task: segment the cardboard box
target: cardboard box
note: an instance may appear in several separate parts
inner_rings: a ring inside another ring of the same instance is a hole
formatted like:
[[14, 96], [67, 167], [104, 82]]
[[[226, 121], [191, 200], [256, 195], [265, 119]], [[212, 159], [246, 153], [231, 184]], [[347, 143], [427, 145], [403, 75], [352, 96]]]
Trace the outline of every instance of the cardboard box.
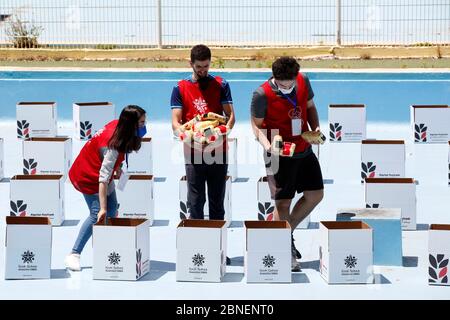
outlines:
[[292, 281], [291, 270], [291, 262], [292, 258], [291, 245], [291, 227], [287, 221], [245, 221], [246, 234], [245, 267], [245, 272], [247, 283], [289, 283]]
[[329, 130], [329, 142], [359, 142], [362, 140], [366, 139], [366, 108], [364, 104], [345, 104], [339, 105], [333, 104], [328, 107]]
[[134, 152], [128, 155], [128, 166], [127, 170], [129, 174], [136, 175], [153, 175], [153, 159], [152, 142], [152, 138], [146, 138], [148, 137], [142, 139], [141, 149], [137, 152]]
[[375, 265], [394, 266], [403, 266], [402, 242], [401, 209], [377, 208], [363, 208], [361, 209], [338, 209], [337, 221], [362, 221], [368, 225], [373, 229], [373, 247], [374, 251], [373, 264]]
[[215, 282], [221, 282], [226, 270], [227, 231], [225, 221], [211, 220], [193, 220], [187, 219], [181, 221], [177, 228], [176, 247], [177, 251], [176, 270], [176, 281], [182, 281]]
[[[268, 182], [266, 177], [261, 177], [257, 183], [257, 204], [258, 214], [257, 216], [259, 221], [273, 221], [274, 218], [273, 215], [275, 207], [275, 202], [271, 198], [270, 190]], [[309, 214], [298, 226], [297, 229], [308, 229], [311, 219]], [[291, 204], [291, 210], [296, 202], [301, 198], [302, 194], [296, 194]]]
[[[179, 188], [180, 210], [180, 219], [189, 219], [189, 208], [187, 204], [187, 183], [186, 176], [183, 176], [180, 180]], [[226, 227], [230, 227], [232, 220], [232, 191], [231, 193], [232, 188], [231, 177], [227, 176], [226, 185], [225, 197], [224, 201], [225, 213], [224, 219], [226, 222]], [[206, 201], [204, 209], [204, 213], [205, 219], [209, 219], [209, 209], [207, 191], [207, 184], [205, 188]]]
[[231, 177], [231, 181], [235, 181], [238, 177], [238, 173], [237, 156], [238, 141], [237, 138], [228, 138], [228, 143], [229, 147], [228, 152], [228, 170], [227, 175]]
[[3, 138], [0, 138], [0, 179], [1, 181], [4, 177], [5, 172], [4, 171], [4, 142]]
[[137, 219], [113, 218], [108, 220], [106, 226], [104, 222], [96, 223], [93, 227], [93, 253], [94, 257], [93, 264], [93, 279], [98, 280], [122, 280], [135, 281], [146, 275], [150, 269], [150, 247], [149, 232], [150, 228], [146, 219]]
[[52, 234], [52, 227], [49, 219], [42, 217], [6, 217], [6, 238], [5, 242], [6, 250], [5, 273], [5, 279], [49, 279], [51, 275]]
[[94, 134], [115, 118], [115, 109], [113, 104], [109, 102], [92, 102], [88, 103], [77, 103], [73, 104], [73, 117], [75, 129], [75, 138], [82, 140], [87, 140], [91, 139]]
[[361, 146], [361, 180], [363, 183], [365, 178], [401, 178], [405, 177], [405, 160], [406, 156], [405, 151], [405, 142], [401, 140], [363, 140]]
[[413, 136], [415, 143], [446, 143], [450, 138], [450, 109], [448, 105], [412, 105], [410, 108], [411, 113], [410, 117]]
[[118, 207], [118, 218], [134, 218], [147, 219], [149, 224], [152, 225], [154, 220], [154, 183], [153, 176], [149, 175], [131, 175], [123, 192], [116, 188], [116, 192], [119, 206]]
[[36, 137], [55, 137], [57, 134], [57, 107], [55, 102], [19, 102], [16, 107], [17, 131], [17, 137], [20, 139], [26, 139]]
[[65, 137], [58, 137], [54, 138], [31, 138], [23, 141], [23, 146], [22, 150], [23, 158], [23, 175], [33, 175], [37, 174], [42, 175], [62, 175], [67, 178], [69, 167], [70, 169], [72, 158], [72, 142], [71, 138]]
[[400, 208], [402, 215], [402, 230], [416, 230], [416, 184], [414, 179], [408, 178], [370, 178], [366, 179], [365, 190], [365, 200], [367, 208]]
[[17, 175], [11, 178], [10, 185], [10, 216], [48, 217], [51, 221], [53, 225], [61, 225], [65, 219], [64, 198], [64, 179], [62, 175]]
[[371, 228], [366, 223], [359, 221], [340, 221], [336, 222], [328, 221], [321, 221], [319, 227], [319, 239], [320, 243], [319, 252], [320, 263], [319, 268], [322, 278], [330, 284], [356, 283], [363, 284], [373, 284], [373, 233]]
[[450, 249], [450, 224], [431, 224], [429, 232], [429, 254], [428, 283], [431, 285], [441, 285], [448, 286], [450, 285], [448, 267], [449, 269]]

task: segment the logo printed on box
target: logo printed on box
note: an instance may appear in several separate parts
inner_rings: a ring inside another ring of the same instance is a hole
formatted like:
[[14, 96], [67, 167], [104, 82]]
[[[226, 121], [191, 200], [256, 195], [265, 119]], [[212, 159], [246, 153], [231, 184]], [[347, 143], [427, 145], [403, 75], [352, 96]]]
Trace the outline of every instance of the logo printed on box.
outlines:
[[180, 201], [180, 219], [183, 220], [188, 219], [190, 215], [190, 208], [186, 202]]
[[25, 263], [30, 264], [34, 262], [35, 253], [34, 255], [34, 253], [27, 250], [21, 256], [22, 258], [22, 262]]
[[435, 256], [431, 254], [429, 254], [429, 264], [430, 262], [429, 271], [429, 283], [442, 284], [448, 284], [448, 268], [449, 258], [445, 259], [445, 255], [443, 254], [438, 254]]
[[120, 267], [119, 264], [121, 260], [121, 258], [120, 254], [113, 251], [107, 257], [110, 266], [105, 265], [105, 271], [114, 273], [121, 272], [119, 273], [123, 272], [123, 267]]
[[415, 124], [415, 142], [427, 142], [427, 126], [423, 123], [419, 123], [421, 124]]
[[20, 139], [26, 139], [30, 138], [29, 133], [29, 126], [30, 124], [26, 121], [28, 120], [18, 120], [17, 123], [17, 137]]
[[10, 202], [10, 216], [18, 216], [23, 217], [27, 215], [26, 208], [27, 210], [27, 204], [22, 200], [18, 200], [17, 202], [11, 201]]
[[263, 202], [265, 203], [258, 202], [258, 207], [259, 211], [258, 216], [258, 220], [263, 221], [273, 221], [273, 213], [275, 208], [272, 204], [271, 206], [271, 202]]
[[89, 121], [81, 121], [80, 124], [80, 139], [83, 140], [88, 140], [92, 138], [92, 123]]
[[24, 159], [23, 162], [24, 165], [23, 172], [24, 175], [36, 175], [37, 171], [37, 169], [38, 163], [34, 160], [36, 159], [27, 159], [29, 160]]
[[366, 163], [362, 162], [361, 165], [361, 170], [362, 168], [361, 175], [362, 181], [367, 178], [374, 178], [376, 174], [376, 164], [375, 166], [373, 162], [368, 162]]
[[276, 259], [272, 256], [269, 254], [262, 259], [262, 260], [264, 267], [268, 268], [272, 268], [275, 264], [276, 263]]
[[194, 267], [189, 267], [189, 273], [196, 274], [206, 274], [208, 273], [208, 269], [206, 268], [202, 268], [203, 266], [206, 262], [206, 258], [202, 254], [198, 253], [192, 257], [192, 263]]
[[330, 123], [330, 141], [342, 141], [342, 125], [339, 124], [341, 123]]
[[350, 255], [346, 257], [344, 261], [346, 268], [355, 268], [357, 264], [357, 258], [351, 255]]
[[37, 271], [37, 265], [33, 264], [33, 263], [35, 259], [35, 255], [32, 251], [28, 250], [21, 254], [21, 256], [22, 264], [19, 264], [18, 267], [18, 271]]

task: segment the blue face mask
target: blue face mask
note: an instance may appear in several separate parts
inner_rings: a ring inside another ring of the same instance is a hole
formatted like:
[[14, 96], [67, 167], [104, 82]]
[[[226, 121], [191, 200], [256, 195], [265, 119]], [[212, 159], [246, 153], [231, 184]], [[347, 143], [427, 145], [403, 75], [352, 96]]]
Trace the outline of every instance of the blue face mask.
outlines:
[[136, 131], [136, 135], [141, 138], [142, 138], [146, 135], [147, 131], [146, 126], [142, 126], [144, 127], [139, 127]]

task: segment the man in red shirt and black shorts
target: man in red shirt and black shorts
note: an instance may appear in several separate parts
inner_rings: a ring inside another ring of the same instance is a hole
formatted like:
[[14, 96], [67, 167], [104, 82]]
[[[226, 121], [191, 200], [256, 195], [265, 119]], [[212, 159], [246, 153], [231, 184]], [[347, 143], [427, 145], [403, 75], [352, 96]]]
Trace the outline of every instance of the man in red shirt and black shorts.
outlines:
[[[299, 73], [300, 67], [297, 61], [291, 57], [281, 57], [274, 62], [272, 66], [273, 76], [254, 92], [251, 107], [251, 124], [256, 137], [265, 150], [265, 155], [268, 181], [272, 199], [276, 200], [274, 216], [276, 220], [285, 220], [289, 222], [293, 231], [313, 210], [323, 198], [323, 180], [320, 166], [310, 144], [301, 137], [302, 133], [310, 130], [320, 131], [318, 113], [313, 100], [313, 92], [309, 80], [306, 75]], [[274, 146], [273, 140], [276, 135], [280, 135], [283, 142], [290, 142], [295, 144], [295, 149], [292, 155], [285, 155], [279, 152], [279, 148]], [[292, 236], [292, 271], [300, 271], [300, 265], [297, 260], [302, 256], [295, 247]], [[296, 192], [304, 194], [290, 212], [291, 203]]]

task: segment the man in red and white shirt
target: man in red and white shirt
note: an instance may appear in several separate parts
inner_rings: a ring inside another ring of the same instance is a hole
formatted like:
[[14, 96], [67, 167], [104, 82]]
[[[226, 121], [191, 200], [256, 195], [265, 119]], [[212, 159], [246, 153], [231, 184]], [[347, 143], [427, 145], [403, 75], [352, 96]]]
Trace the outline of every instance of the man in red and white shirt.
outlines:
[[[288, 57], [283, 57], [276, 60], [272, 66], [273, 76], [254, 92], [251, 107], [251, 122], [254, 133], [266, 152], [270, 159], [266, 159], [267, 175], [271, 196], [275, 201], [275, 219], [288, 221], [293, 231], [306, 218], [323, 198], [323, 181], [320, 165], [309, 143], [302, 138], [301, 133], [310, 130], [320, 131], [318, 114], [313, 99], [313, 93], [308, 78], [303, 74], [299, 73], [300, 66], [294, 58]], [[281, 153], [273, 145], [274, 135], [280, 135], [285, 142], [295, 143], [295, 149], [292, 155]], [[296, 259], [300, 259], [301, 255], [295, 247], [292, 236], [292, 271], [299, 271], [300, 267]], [[295, 204], [290, 213], [290, 206], [296, 192], [303, 193], [303, 197]]]

